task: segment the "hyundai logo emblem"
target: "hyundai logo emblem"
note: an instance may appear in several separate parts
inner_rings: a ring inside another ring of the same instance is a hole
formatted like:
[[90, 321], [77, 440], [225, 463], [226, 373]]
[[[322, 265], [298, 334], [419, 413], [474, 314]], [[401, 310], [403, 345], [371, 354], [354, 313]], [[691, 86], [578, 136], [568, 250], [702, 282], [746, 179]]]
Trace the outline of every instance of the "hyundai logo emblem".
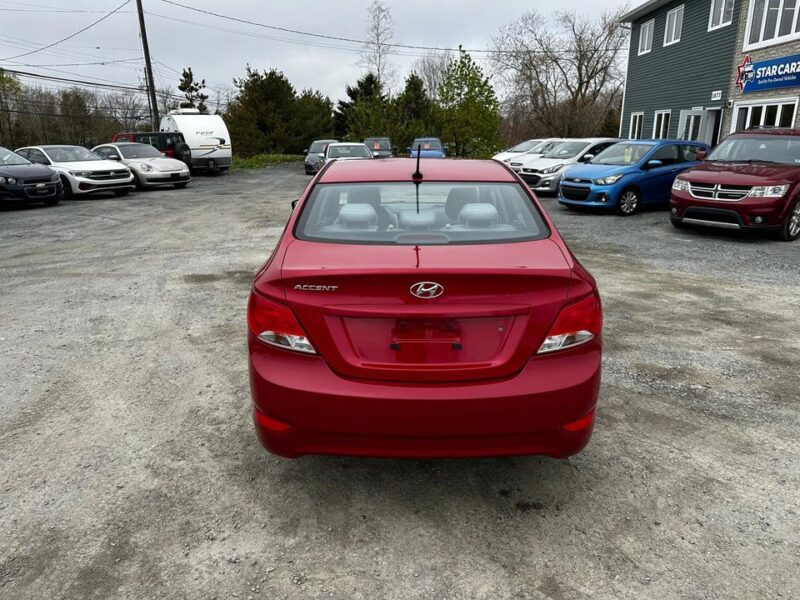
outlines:
[[410, 289], [411, 294], [417, 298], [428, 299], [436, 298], [442, 295], [444, 291], [444, 287], [440, 284], [434, 282], [424, 281], [422, 282], [418, 282], [412, 285]]

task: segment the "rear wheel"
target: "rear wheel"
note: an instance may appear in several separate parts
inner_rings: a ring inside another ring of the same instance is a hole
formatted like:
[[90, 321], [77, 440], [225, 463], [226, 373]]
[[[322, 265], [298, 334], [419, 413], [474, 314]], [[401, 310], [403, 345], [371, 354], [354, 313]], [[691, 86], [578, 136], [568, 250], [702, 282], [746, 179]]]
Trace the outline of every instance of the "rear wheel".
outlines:
[[638, 211], [640, 202], [639, 194], [635, 189], [628, 188], [622, 192], [616, 206], [616, 212], [622, 216], [630, 216], [634, 214]]
[[129, 194], [131, 190], [129, 189], [122, 189], [118, 190], [114, 190], [114, 194], [119, 197], [125, 196]]
[[785, 241], [793, 241], [800, 237], [800, 200], [797, 200], [788, 215], [780, 232], [781, 239]]

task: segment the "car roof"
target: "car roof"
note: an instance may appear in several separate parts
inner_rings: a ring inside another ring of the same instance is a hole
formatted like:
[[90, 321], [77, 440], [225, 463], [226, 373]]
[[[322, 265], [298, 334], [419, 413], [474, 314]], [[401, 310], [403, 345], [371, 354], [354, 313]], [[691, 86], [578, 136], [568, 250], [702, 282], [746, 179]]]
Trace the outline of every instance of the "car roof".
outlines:
[[421, 137], [416, 137], [413, 139], [418, 140], [440, 140], [440, 138], [433, 136], [423, 136]]
[[[395, 158], [395, 159], [331, 162], [323, 171], [319, 179], [319, 183], [345, 183], [399, 181], [412, 181], [412, 174], [416, 170], [417, 160], [410, 158]], [[513, 173], [505, 166], [495, 160], [432, 160], [423, 158], [419, 165], [424, 181], [500, 182], [514, 183], [518, 181]]]
[[760, 129], [748, 129], [735, 132], [731, 135], [765, 135], [788, 136], [800, 136], [800, 129], [786, 128], [762, 128]]
[[625, 139], [623, 140], [618, 140], [622, 143], [631, 144], [654, 145], [672, 144], [687, 145], [701, 145], [705, 146], [709, 145], [704, 142], [689, 140], [667, 139]]
[[334, 142], [329, 144], [329, 147], [334, 146], [338, 147], [339, 146], [361, 146], [365, 145], [361, 142]]

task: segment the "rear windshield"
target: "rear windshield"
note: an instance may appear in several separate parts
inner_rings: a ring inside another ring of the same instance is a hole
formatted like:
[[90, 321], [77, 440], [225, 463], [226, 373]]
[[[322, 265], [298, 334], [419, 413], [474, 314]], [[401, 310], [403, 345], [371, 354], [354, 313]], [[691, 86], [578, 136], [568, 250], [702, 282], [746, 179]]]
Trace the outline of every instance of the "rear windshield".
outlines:
[[729, 136], [715, 148], [708, 157], [709, 161], [726, 162], [752, 162], [777, 163], [795, 165], [800, 164], [800, 136], [780, 135], [744, 135], [746, 136]]
[[391, 143], [390, 139], [386, 138], [369, 138], [364, 142], [366, 146], [372, 150], [391, 150]]
[[437, 139], [415, 139], [412, 144], [412, 150], [415, 151], [417, 150], [418, 146], [421, 146], [423, 151], [426, 150], [441, 150], [442, 146], [441, 142]]
[[296, 238], [313, 241], [359, 243], [391, 245], [413, 244], [418, 245], [510, 242], [547, 238], [550, 233], [539, 212], [519, 185], [514, 183], [424, 182], [417, 187], [412, 181], [362, 184], [318, 184], [312, 191], [295, 228]]

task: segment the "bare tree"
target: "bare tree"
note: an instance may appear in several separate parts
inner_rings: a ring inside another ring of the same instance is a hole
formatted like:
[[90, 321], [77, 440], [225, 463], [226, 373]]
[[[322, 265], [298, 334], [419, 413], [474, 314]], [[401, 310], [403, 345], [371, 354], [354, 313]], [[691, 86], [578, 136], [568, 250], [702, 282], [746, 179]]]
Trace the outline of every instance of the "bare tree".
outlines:
[[156, 89], [156, 97], [158, 105], [159, 114], [164, 115], [177, 108], [179, 104], [178, 98], [180, 97], [171, 86], [166, 86], [161, 88]]
[[421, 78], [428, 96], [435, 101], [438, 100], [439, 89], [452, 58], [452, 53], [448, 51], [443, 52], [433, 51], [428, 51], [425, 55], [417, 60], [414, 64], [414, 69]]
[[380, 0], [373, 0], [367, 10], [368, 18], [366, 33], [366, 41], [358, 64], [375, 74], [384, 90], [388, 90], [393, 82], [397, 70], [388, 59], [393, 50], [391, 44], [394, 34], [394, 22], [389, 8]]
[[213, 114], [222, 114], [227, 112], [229, 106], [236, 96], [236, 91], [230, 87], [224, 86], [220, 86], [210, 88], [213, 94], [208, 104], [209, 111]]
[[134, 93], [124, 92], [112, 92], [107, 94], [103, 98], [105, 113], [117, 123], [122, 131], [134, 131], [139, 123], [149, 119], [149, 111], [147, 106], [142, 97]]
[[628, 31], [620, 21], [624, 8], [611, 13], [605, 13], [595, 22], [581, 15], [565, 12], [556, 13], [551, 24], [534, 11], [527, 13], [519, 20], [504, 27], [494, 41], [492, 58], [496, 71], [505, 85], [508, 101], [518, 111], [522, 107], [526, 110], [534, 127], [538, 126], [539, 130], [531, 133], [571, 136], [581, 136], [596, 133], [602, 126], [610, 111], [614, 110], [622, 91], [624, 76], [622, 66]]

